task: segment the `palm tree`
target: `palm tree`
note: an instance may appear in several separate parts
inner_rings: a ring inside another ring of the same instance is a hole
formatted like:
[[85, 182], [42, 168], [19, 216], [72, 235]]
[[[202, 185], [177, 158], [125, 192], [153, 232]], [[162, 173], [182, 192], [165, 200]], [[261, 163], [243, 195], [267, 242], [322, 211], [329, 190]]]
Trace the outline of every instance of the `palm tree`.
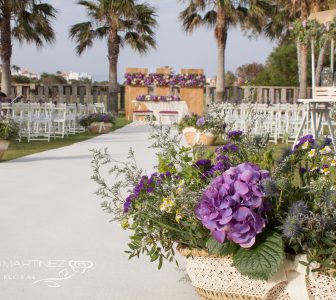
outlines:
[[261, 31], [265, 20], [265, 11], [268, 5], [268, 1], [252, 0], [252, 7], [247, 11], [244, 9], [235, 9], [232, 4], [231, 0], [181, 0], [188, 3], [187, 7], [180, 13], [180, 19], [182, 22], [184, 30], [188, 33], [192, 33], [197, 28], [204, 25], [210, 28], [214, 28], [214, 32], [217, 43], [217, 72], [216, 95], [216, 100], [220, 102], [224, 101], [225, 81], [225, 53], [229, 28], [239, 25], [246, 29], [251, 28], [259, 32]]
[[107, 41], [109, 68], [109, 88], [108, 111], [117, 112], [118, 108], [118, 94], [117, 65], [119, 56], [120, 48], [127, 45], [140, 53], [145, 53], [151, 48], [156, 48], [154, 29], [157, 25], [156, 18], [157, 17], [155, 8], [146, 3], [139, 3], [135, 0], [107, 0], [85, 1], [78, 1], [79, 5], [84, 6], [87, 10], [90, 21], [77, 24], [72, 26], [70, 30], [70, 37], [75, 40], [77, 44], [76, 51], [78, 55], [82, 54], [86, 49], [92, 47], [94, 39], [102, 39], [106, 37]]
[[0, 55], [2, 63], [2, 72], [1, 89], [5, 94], [10, 95], [11, 93], [11, 68], [12, 46], [12, 39], [16, 39], [21, 43], [25, 42], [34, 43], [39, 47], [43, 46], [44, 42], [50, 43], [54, 41], [55, 35], [50, 22], [56, 15], [56, 11], [50, 4], [44, 3], [38, 0], [0, 0]]

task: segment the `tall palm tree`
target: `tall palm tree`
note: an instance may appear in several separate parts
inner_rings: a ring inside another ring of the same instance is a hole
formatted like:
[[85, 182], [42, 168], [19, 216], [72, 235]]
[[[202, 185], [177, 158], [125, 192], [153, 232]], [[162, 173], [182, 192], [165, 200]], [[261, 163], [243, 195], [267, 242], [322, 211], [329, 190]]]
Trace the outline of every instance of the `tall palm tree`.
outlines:
[[216, 95], [216, 99], [219, 103], [224, 100], [225, 84], [225, 53], [228, 34], [228, 30], [232, 27], [239, 25], [245, 28], [252, 28], [260, 32], [262, 29], [265, 18], [265, 11], [268, 5], [268, 1], [258, 0], [251, 0], [252, 7], [247, 11], [243, 9], [235, 9], [232, 4], [231, 0], [181, 0], [187, 2], [187, 6], [180, 14], [180, 19], [182, 22], [184, 30], [188, 33], [192, 33], [197, 28], [201, 26], [207, 26], [210, 28], [214, 28], [214, 32], [217, 43], [217, 72]]
[[2, 72], [1, 89], [5, 94], [10, 95], [11, 93], [11, 68], [12, 46], [12, 40], [15, 39], [21, 43], [26, 42], [35, 44], [39, 47], [43, 46], [44, 42], [50, 43], [54, 41], [55, 35], [51, 25], [51, 20], [56, 17], [56, 10], [51, 5], [38, 0], [0, 0], [0, 55], [2, 63]]
[[77, 44], [76, 51], [78, 55], [82, 54], [86, 49], [92, 47], [94, 39], [102, 39], [106, 37], [107, 41], [109, 68], [109, 88], [108, 111], [117, 112], [118, 108], [118, 92], [117, 69], [120, 48], [127, 45], [140, 53], [145, 53], [151, 48], [156, 48], [154, 29], [157, 25], [156, 17], [157, 17], [155, 8], [146, 3], [139, 3], [135, 0], [106, 0], [86, 1], [82, 0], [77, 3], [86, 8], [90, 21], [77, 24], [72, 26], [70, 30], [70, 37], [75, 40]]

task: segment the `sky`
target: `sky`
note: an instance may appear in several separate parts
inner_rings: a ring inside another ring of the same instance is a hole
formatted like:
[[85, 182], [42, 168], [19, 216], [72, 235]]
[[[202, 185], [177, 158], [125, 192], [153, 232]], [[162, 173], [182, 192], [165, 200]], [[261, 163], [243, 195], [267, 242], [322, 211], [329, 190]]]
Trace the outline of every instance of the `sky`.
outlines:
[[[201, 28], [197, 30], [191, 35], [185, 35], [177, 16], [184, 6], [179, 0], [146, 0], [157, 8], [159, 26], [156, 30], [158, 48], [145, 55], [138, 55], [127, 47], [121, 50], [118, 67], [119, 82], [121, 82], [126, 67], [147, 67], [151, 73], [158, 67], [169, 65], [177, 72], [182, 68], [203, 68], [208, 78], [216, 75], [216, 62], [217, 58], [215, 38], [212, 30]], [[37, 73], [62, 71], [87, 72], [93, 76], [94, 80], [102, 81], [108, 79], [108, 66], [106, 41], [96, 41], [93, 47], [79, 57], [74, 53], [75, 44], [68, 38], [69, 28], [74, 24], [86, 21], [87, 17], [84, 9], [71, 0], [48, 0], [58, 11], [57, 20], [53, 21], [57, 37], [55, 43], [39, 49], [32, 45], [14, 43], [12, 64], [25, 68]], [[264, 63], [275, 44], [264, 38], [250, 39], [243, 35], [238, 28], [230, 29], [226, 54], [226, 69], [234, 72], [239, 65], [254, 62]]]

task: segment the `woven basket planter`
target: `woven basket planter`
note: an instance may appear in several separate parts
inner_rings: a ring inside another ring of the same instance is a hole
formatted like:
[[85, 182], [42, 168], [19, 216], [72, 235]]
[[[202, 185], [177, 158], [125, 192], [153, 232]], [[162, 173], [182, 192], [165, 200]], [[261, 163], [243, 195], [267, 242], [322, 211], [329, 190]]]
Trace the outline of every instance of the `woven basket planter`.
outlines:
[[93, 123], [88, 126], [88, 128], [89, 132], [93, 134], [105, 134], [110, 132], [112, 127], [112, 123], [96, 122]]
[[9, 141], [5, 140], [0, 140], [0, 161], [4, 155], [4, 154], [7, 150], [9, 146]]
[[202, 145], [203, 146], [212, 146], [216, 142], [217, 138], [218, 137], [209, 132], [201, 132], [196, 129], [197, 128], [192, 127], [188, 127], [183, 130], [184, 137], [185, 135], [186, 140], [189, 145], [193, 146], [197, 145], [198, 146]]
[[[336, 299], [336, 279], [330, 276], [318, 274], [314, 277], [310, 276], [303, 277], [307, 297], [291, 298], [288, 286], [288, 281], [277, 280], [272, 283], [262, 280], [254, 280], [240, 274], [234, 266], [231, 258], [211, 255], [204, 251], [191, 250], [183, 248], [178, 248], [179, 252], [186, 258], [186, 270], [190, 278], [192, 283], [201, 299], [208, 300], [295, 300], [308, 299], [329, 300]], [[298, 287], [299, 291], [303, 290]]]

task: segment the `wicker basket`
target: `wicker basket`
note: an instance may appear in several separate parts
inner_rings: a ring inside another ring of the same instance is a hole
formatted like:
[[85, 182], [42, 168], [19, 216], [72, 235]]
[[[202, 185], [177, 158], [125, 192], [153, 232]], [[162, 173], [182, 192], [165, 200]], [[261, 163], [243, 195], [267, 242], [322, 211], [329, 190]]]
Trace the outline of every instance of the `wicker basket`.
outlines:
[[89, 132], [93, 134], [103, 134], [108, 133], [110, 132], [112, 127], [112, 123], [96, 122], [93, 123], [88, 126], [88, 128]]
[[5, 140], [0, 140], [0, 160], [1, 160], [4, 154], [7, 150], [9, 146], [9, 141]]
[[195, 128], [191, 127], [187, 127], [183, 132], [186, 140], [189, 145], [193, 146], [197, 145], [198, 146], [202, 145], [205, 146], [212, 146], [216, 142], [217, 138], [218, 137], [209, 132], [200, 132]]
[[[263, 280], [253, 280], [240, 274], [237, 269], [233, 266], [233, 262], [230, 257], [226, 257], [211, 255], [204, 251], [191, 250], [184, 248], [178, 247], [179, 252], [186, 258], [186, 269], [192, 283], [201, 299], [208, 300], [292, 300], [288, 291], [288, 281], [277, 281], [273, 284]], [[307, 276], [303, 278], [309, 299], [329, 300], [336, 299], [336, 279], [329, 276], [319, 274], [312, 278]]]

